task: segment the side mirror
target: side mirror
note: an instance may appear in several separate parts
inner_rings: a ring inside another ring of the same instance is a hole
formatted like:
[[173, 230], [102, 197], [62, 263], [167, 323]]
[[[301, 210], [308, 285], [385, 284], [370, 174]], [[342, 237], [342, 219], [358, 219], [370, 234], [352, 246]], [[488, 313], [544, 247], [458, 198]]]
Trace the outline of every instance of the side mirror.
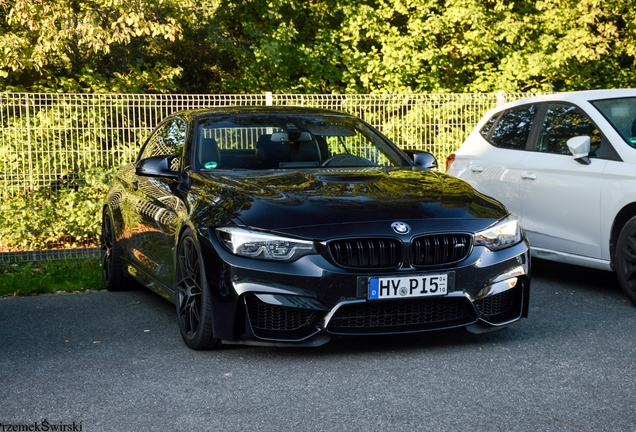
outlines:
[[585, 165], [589, 165], [591, 162], [589, 158], [589, 154], [591, 147], [591, 138], [588, 136], [579, 136], [571, 138], [567, 141], [568, 148], [574, 157], [574, 159], [578, 162]]
[[430, 153], [425, 151], [413, 150], [405, 150], [405, 152], [414, 162], [416, 166], [421, 167], [427, 169], [433, 169], [438, 167], [438, 163], [435, 157]]
[[140, 176], [160, 177], [167, 178], [178, 178], [178, 173], [170, 169], [172, 161], [178, 157], [177, 155], [170, 155], [168, 156], [156, 156], [144, 159], [138, 162], [136, 166], [136, 174]]

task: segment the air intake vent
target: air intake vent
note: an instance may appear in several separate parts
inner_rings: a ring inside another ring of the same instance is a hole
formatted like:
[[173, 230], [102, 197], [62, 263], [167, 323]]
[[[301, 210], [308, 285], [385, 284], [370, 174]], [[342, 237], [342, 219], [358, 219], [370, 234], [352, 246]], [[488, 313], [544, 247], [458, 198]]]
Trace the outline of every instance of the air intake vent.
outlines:
[[476, 319], [473, 309], [466, 298], [454, 297], [445, 297], [441, 298], [420, 299], [368, 302], [341, 306], [329, 323], [327, 328], [331, 333], [346, 334], [385, 334], [394, 332], [419, 331], [435, 328], [451, 327], [470, 323]]
[[329, 243], [329, 250], [333, 259], [340, 265], [344, 267], [357, 268], [387, 268], [399, 266], [402, 257], [401, 250], [401, 243], [395, 239], [370, 238], [368, 239], [350, 239], [333, 241]]
[[413, 240], [410, 253], [412, 264], [416, 266], [427, 266], [445, 264], [461, 261], [468, 255], [471, 245], [471, 236], [467, 234], [444, 234], [440, 235], [435, 235], [418, 237]]
[[514, 299], [515, 301], [513, 290], [509, 290], [502, 293], [479, 300], [475, 301], [475, 305], [481, 314], [486, 317], [489, 317], [501, 314], [509, 311], [514, 305]]
[[311, 310], [291, 308], [267, 304], [259, 300], [253, 295], [246, 296], [247, 301], [249, 317], [254, 330], [262, 330], [285, 331], [297, 330], [310, 325], [313, 321], [316, 315], [315, 311]]

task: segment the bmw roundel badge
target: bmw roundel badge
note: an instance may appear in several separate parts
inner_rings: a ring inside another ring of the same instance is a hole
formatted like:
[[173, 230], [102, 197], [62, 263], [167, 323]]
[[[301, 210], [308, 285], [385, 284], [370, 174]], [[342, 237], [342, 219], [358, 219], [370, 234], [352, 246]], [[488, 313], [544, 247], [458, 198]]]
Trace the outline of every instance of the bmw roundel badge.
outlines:
[[396, 233], [404, 235], [404, 234], [408, 234], [411, 230], [410, 226], [408, 224], [401, 222], [393, 222], [391, 226], [392, 228]]

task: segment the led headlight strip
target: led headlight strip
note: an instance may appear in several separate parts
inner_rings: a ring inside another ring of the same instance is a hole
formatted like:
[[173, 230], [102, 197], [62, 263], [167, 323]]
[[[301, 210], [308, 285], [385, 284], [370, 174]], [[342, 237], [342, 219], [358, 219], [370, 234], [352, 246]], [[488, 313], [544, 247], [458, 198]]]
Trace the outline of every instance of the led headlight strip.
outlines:
[[293, 261], [305, 255], [316, 253], [314, 245], [311, 241], [289, 238], [262, 232], [254, 231], [242, 228], [227, 227], [229, 228], [217, 228], [216, 232], [224, 247], [230, 252], [236, 255], [248, 258], [286, 262]]
[[517, 217], [513, 215], [510, 215], [486, 229], [475, 233], [475, 246], [484, 246], [493, 251], [501, 250], [519, 243], [522, 239], [522, 232]]

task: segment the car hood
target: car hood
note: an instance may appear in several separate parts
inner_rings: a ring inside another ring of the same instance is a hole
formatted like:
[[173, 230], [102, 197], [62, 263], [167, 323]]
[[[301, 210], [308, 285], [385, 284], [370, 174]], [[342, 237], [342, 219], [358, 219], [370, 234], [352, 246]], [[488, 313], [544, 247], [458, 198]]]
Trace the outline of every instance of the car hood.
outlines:
[[231, 214], [236, 222], [250, 227], [291, 233], [302, 234], [302, 228], [320, 225], [338, 224], [342, 226], [383, 221], [402, 221], [413, 220], [428, 221], [429, 226], [436, 221], [453, 219], [482, 220], [479, 226], [501, 218], [507, 214], [507, 210], [497, 201], [477, 192], [467, 183], [460, 179], [444, 174], [425, 170], [368, 168], [349, 170], [255, 171], [218, 172], [197, 176], [193, 186], [200, 196], [207, 196], [212, 207], [205, 205], [206, 209], [199, 208], [199, 213], [208, 211], [218, 214], [219, 206]]

